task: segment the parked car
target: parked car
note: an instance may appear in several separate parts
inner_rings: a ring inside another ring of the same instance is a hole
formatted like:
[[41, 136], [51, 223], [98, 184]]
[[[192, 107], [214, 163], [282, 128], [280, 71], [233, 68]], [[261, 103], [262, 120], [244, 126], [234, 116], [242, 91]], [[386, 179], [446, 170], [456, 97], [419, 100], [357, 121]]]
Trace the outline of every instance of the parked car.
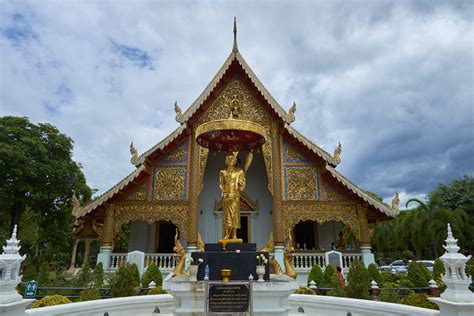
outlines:
[[415, 262], [424, 264], [431, 273], [433, 272], [434, 265], [434, 261], [432, 260], [418, 260]]
[[407, 270], [407, 263], [404, 262], [404, 260], [396, 260], [391, 263], [392, 264], [382, 266], [381, 265], [380, 270], [390, 272], [395, 271], [395, 273], [405, 273]]

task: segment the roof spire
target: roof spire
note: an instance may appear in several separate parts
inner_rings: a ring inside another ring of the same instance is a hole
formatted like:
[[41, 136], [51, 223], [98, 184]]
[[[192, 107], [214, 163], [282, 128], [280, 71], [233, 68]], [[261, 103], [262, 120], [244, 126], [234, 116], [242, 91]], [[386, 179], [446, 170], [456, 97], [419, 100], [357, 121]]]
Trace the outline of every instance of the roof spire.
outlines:
[[234, 36], [233, 47], [232, 51], [235, 53], [238, 52], [237, 39], [237, 29], [236, 18], [234, 15], [234, 23], [233, 32]]

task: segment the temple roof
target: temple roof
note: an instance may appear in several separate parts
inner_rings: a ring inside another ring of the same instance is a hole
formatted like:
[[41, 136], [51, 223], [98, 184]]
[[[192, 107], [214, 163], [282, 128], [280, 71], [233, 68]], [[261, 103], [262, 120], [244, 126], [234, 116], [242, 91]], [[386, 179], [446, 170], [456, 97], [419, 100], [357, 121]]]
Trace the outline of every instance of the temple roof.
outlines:
[[75, 212], [76, 218], [80, 218], [94, 210], [109, 200], [116, 194], [140, 175], [146, 169], [144, 163], [151, 154], [162, 150], [183, 134], [187, 128], [187, 124], [193, 116], [203, 105], [218, 85], [231, 65], [236, 62], [247, 76], [258, 91], [274, 112], [283, 122], [284, 129], [296, 140], [316, 155], [326, 162], [326, 168], [335, 179], [359, 197], [382, 213], [390, 217], [394, 217], [398, 214], [398, 210], [393, 209], [387, 205], [375, 199], [334, 169], [338, 164], [334, 157], [312, 142], [290, 125], [294, 119], [291, 115], [284, 110], [282, 106], [278, 103], [264, 86], [241, 55], [237, 47], [234, 28], [234, 44], [233, 49], [222, 66], [204, 90], [198, 97], [179, 118], [179, 122], [181, 125], [165, 138], [145, 152], [140, 156], [136, 164], [137, 169], [123, 179], [109, 190], [100, 196], [90, 204]]

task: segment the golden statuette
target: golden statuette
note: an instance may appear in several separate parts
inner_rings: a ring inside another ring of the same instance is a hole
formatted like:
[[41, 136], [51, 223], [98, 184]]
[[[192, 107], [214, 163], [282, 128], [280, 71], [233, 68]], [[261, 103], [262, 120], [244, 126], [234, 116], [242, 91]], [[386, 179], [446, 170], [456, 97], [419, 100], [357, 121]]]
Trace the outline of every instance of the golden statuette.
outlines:
[[394, 197], [391, 202], [392, 209], [398, 210], [399, 208], [400, 199], [399, 198], [399, 194], [400, 193], [396, 192]]
[[198, 238], [197, 245], [198, 252], [204, 252], [204, 246], [205, 246], [201, 236], [199, 232], [198, 234]]
[[224, 229], [222, 238], [228, 242], [242, 242], [242, 239], [238, 239], [236, 233], [240, 226], [240, 195], [245, 187], [245, 174], [243, 170], [235, 166], [237, 161], [237, 153], [227, 155], [226, 160], [227, 168], [220, 171], [220, 179], [219, 186], [222, 192], [223, 208], [222, 206], [223, 214], [223, 225]]

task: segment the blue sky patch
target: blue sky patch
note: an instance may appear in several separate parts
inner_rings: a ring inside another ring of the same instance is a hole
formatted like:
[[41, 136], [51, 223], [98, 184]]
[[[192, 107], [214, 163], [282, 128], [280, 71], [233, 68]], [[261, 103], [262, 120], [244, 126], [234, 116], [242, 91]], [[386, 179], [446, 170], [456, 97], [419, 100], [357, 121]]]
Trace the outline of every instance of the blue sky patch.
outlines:
[[118, 55], [130, 61], [135, 65], [140, 68], [146, 68], [144, 69], [154, 70], [152, 62], [149, 54], [145, 51], [135, 47], [132, 47], [116, 43], [116, 42], [112, 41], [112, 51]]
[[17, 47], [21, 46], [24, 42], [38, 38], [38, 34], [34, 31], [29, 20], [22, 14], [16, 13], [11, 16], [11, 21], [9, 25], [1, 30], [3, 36], [9, 40], [12, 44], [12, 45]]

